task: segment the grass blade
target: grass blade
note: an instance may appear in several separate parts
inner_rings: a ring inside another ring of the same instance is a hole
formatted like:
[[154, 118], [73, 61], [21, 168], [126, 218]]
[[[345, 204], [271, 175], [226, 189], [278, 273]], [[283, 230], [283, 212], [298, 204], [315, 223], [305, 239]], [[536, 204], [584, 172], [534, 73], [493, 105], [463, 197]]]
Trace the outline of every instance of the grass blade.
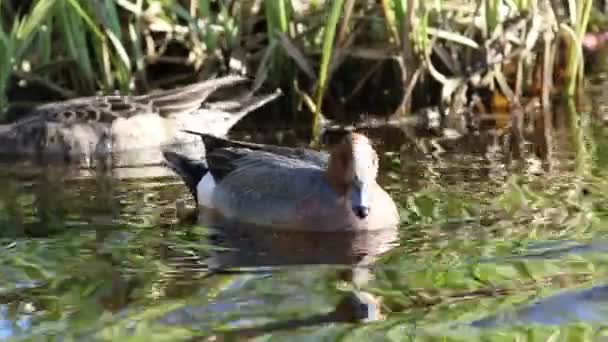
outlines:
[[316, 110], [313, 116], [313, 136], [316, 141], [319, 137], [319, 130], [321, 111], [321, 107], [328, 80], [327, 77], [334, 46], [334, 41], [336, 30], [344, 2], [343, 0], [334, 0], [331, 5], [329, 16], [325, 29], [322, 52], [322, 56], [316, 92]]

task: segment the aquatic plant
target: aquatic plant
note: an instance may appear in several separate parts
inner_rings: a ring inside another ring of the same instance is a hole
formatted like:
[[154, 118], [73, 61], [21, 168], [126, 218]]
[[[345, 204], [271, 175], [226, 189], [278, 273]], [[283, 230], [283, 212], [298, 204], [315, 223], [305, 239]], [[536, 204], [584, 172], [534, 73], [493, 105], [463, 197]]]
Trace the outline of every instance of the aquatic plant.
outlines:
[[[127, 0], [106, 0], [89, 3], [72, 0], [32, 0], [31, 4], [12, 1], [2, 1], [0, 51], [4, 57], [0, 62], [0, 89], [5, 99], [8, 88], [16, 86], [11, 77], [44, 86], [57, 96], [65, 98], [100, 91], [143, 92], [157, 87], [228, 72], [254, 74], [259, 82], [281, 87], [288, 96], [284, 103], [291, 113], [306, 111], [313, 113], [311, 127], [319, 127], [324, 110], [334, 112], [349, 111], [348, 101], [356, 103], [363, 98], [357, 96], [375, 78], [385, 78], [384, 85], [402, 97], [392, 111], [403, 115], [423, 106], [442, 105], [452, 117], [470, 108], [482, 111], [493, 111], [494, 100], [502, 97], [511, 109], [525, 108], [527, 103], [538, 97], [543, 107], [550, 108], [550, 97], [562, 88], [571, 96], [581, 71], [581, 41], [589, 21], [592, 1], [569, 1], [567, 8], [554, 8], [557, 4], [538, 1], [516, 1], [488, 0], [477, 3], [452, 0], [422, 2], [417, 0], [347, 1], [233, 1], [193, 0], [189, 1]], [[399, 71], [392, 81], [379, 73], [386, 65]], [[434, 84], [439, 89], [436, 96], [427, 90]], [[570, 47], [566, 55], [558, 47], [564, 44]], [[357, 81], [350, 83], [348, 74], [357, 75]], [[0, 105], [0, 112], [8, 108], [5, 100]], [[364, 68], [351, 66], [353, 61]]]

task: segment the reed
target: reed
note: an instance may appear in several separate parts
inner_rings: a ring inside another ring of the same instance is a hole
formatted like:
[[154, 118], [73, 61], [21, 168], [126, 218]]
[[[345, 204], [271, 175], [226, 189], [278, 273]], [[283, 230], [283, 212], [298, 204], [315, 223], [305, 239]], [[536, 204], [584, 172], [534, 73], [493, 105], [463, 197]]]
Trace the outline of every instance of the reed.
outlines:
[[567, 95], [571, 97], [575, 96], [577, 85], [581, 80], [584, 65], [582, 62], [582, 41], [588, 25], [593, 4], [593, 0], [584, 0], [582, 1], [568, 0], [568, 6], [570, 17], [570, 26], [562, 25], [562, 28], [572, 33], [571, 37], [572, 39], [568, 49], [568, 62], [565, 73], [568, 80], [566, 91]]
[[[159, 79], [152, 71], [155, 64], [172, 65], [203, 77], [226, 72], [240, 72], [261, 77], [267, 74], [272, 87], [280, 86], [290, 98], [287, 104], [304, 103], [313, 114], [311, 124], [315, 134], [321, 120], [324, 100], [332, 95], [329, 83], [336, 81], [333, 76], [345, 60], [372, 45], [376, 47], [370, 65], [380, 59], [398, 59], [402, 66], [404, 95], [407, 100], [420, 80], [431, 78], [442, 83], [444, 100], [450, 102], [475, 78], [494, 79], [493, 88], [505, 94], [525, 94], [525, 90], [510, 91], [509, 84], [525, 85], [524, 80], [532, 78], [534, 59], [531, 52], [542, 47], [534, 40], [545, 28], [534, 26], [534, 15], [540, 15], [541, 11], [533, 11], [541, 5], [533, 0], [485, 0], [477, 4], [460, 0], [437, 0], [430, 2], [411, 0], [353, 1], [329, 1], [267, 0], [261, 1], [171, 0], [161, 2], [149, 0], [105, 0], [90, 2], [71, 0], [33, 0], [33, 5], [21, 17], [6, 9], [16, 0], [5, 0], [0, 17], [0, 111], [4, 112], [8, 104], [6, 93], [12, 75], [42, 83], [65, 97], [118, 90], [122, 92], [146, 91], [164, 82], [173, 82], [177, 79]], [[569, 0], [568, 5], [569, 20], [558, 24], [572, 39], [567, 61], [568, 94], [573, 94], [583, 65], [580, 43], [590, 20], [591, 0], [579, 1]], [[506, 69], [510, 65], [520, 65], [518, 81], [514, 83]], [[499, 39], [505, 30], [520, 43], [516, 45]], [[526, 29], [510, 27], [519, 15]], [[502, 60], [493, 59], [492, 53], [505, 56]], [[289, 110], [304, 111], [295, 107]]]
[[316, 107], [313, 117], [313, 121], [312, 125], [313, 129], [313, 137], [317, 137], [319, 136], [318, 132], [321, 114], [322, 103], [328, 80], [328, 73], [331, 60], [334, 49], [334, 42], [336, 30], [344, 2], [343, 0], [333, 0], [328, 15], [327, 24], [324, 28], [324, 36], [323, 40], [321, 61], [317, 80], [315, 101]]
[[291, 70], [290, 62], [286, 55], [282, 50], [278, 48], [280, 37], [285, 36], [290, 37], [289, 26], [290, 25], [292, 9], [289, 1], [283, 0], [264, 0], [264, 9], [265, 19], [267, 26], [267, 33], [269, 42], [268, 47], [269, 58], [266, 62], [270, 73], [271, 79], [274, 85], [284, 84], [288, 82], [287, 78], [293, 78], [294, 76]]
[[[39, 51], [43, 59], [48, 59], [50, 52], [50, 35], [49, 28], [45, 24], [48, 16], [55, 5], [55, 0], [44, 0], [36, 3], [28, 14], [21, 17], [15, 17], [11, 25], [4, 22], [2, 14], [0, 17], [0, 46], [0, 113], [8, 105], [6, 95], [8, 83], [13, 71], [26, 60], [26, 56], [29, 49], [32, 44], [37, 33], [41, 37], [38, 41]], [[10, 27], [8, 31], [4, 29]]]

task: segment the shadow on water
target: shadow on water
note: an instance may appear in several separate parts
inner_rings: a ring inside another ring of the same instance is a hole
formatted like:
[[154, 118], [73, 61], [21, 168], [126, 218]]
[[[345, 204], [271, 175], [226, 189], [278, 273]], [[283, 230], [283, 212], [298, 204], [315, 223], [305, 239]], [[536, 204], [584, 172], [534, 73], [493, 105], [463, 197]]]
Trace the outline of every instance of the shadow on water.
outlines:
[[[604, 170], [608, 162], [602, 147], [607, 142], [604, 124], [582, 118], [579, 128], [562, 118], [538, 137], [521, 142], [522, 158], [512, 156], [510, 146], [513, 142], [497, 129], [472, 133], [451, 139], [429, 136], [412, 139], [412, 132], [399, 127], [367, 129], [382, 156], [380, 182], [398, 203], [402, 222], [396, 229], [364, 233], [287, 233], [242, 227], [211, 227], [177, 220], [176, 200], [183, 199], [191, 208], [193, 200], [179, 179], [163, 167], [120, 169], [110, 174], [95, 171], [79, 172], [60, 167], [9, 164], [0, 170], [0, 313], [0, 339], [16, 338], [31, 339], [47, 338], [120, 340], [129, 337], [175, 340], [204, 340], [241, 339], [258, 337], [363, 340], [388, 338], [431, 340], [442, 337], [467, 340], [472, 336], [478, 338], [535, 336], [544, 341], [556, 331], [536, 327], [546, 324], [571, 337], [571, 324], [584, 324], [590, 332], [602, 325], [606, 278], [608, 274], [605, 194], [608, 189]], [[602, 103], [594, 97], [590, 112]], [[523, 136], [536, 136], [532, 127]]]

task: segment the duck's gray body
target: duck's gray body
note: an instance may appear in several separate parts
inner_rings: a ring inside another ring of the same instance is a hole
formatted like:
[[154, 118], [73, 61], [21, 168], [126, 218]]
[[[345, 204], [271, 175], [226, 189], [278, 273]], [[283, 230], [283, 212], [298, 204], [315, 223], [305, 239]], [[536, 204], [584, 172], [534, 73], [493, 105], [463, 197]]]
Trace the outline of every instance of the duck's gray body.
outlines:
[[203, 144], [196, 136], [182, 132], [186, 129], [223, 136], [245, 115], [276, 97], [278, 93], [256, 97], [251, 94], [236, 93], [232, 102], [222, 102], [223, 106], [205, 103], [215, 90], [244, 83], [247, 79], [240, 76], [227, 76], [175, 89], [137, 96], [124, 96], [116, 95], [88, 97], [46, 104], [35, 108], [26, 118], [8, 125], [0, 125], [0, 155], [45, 162], [56, 161], [82, 167], [92, 167], [99, 163], [112, 167], [119, 167], [161, 164], [163, 150], [172, 150], [191, 156], [200, 157]]
[[[372, 176], [366, 179], [366, 202], [373, 209], [360, 216], [354, 211], [354, 189], [351, 183], [346, 183], [343, 179], [333, 182], [333, 175], [329, 170], [332, 157], [344, 164], [344, 157], [330, 154], [309, 149], [284, 147], [227, 140], [210, 135], [191, 132], [201, 136], [206, 148], [206, 157], [194, 160], [169, 151], [164, 154], [168, 166], [180, 175], [194, 196], [200, 208], [209, 209], [216, 214], [210, 224], [234, 223], [283, 230], [306, 231], [344, 231], [377, 230], [398, 226], [399, 214], [395, 203], [376, 181], [377, 167], [377, 156], [366, 137], [357, 134], [359, 147], [348, 146], [344, 147], [350, 153], [359, 155]], [[337, 189], [333, 184], [348, 184], [348, 189]], [[354, 140], [349, 133], [341, 142]], [[345, 171], [337, 174], [346, 178], [349, 174]]]

